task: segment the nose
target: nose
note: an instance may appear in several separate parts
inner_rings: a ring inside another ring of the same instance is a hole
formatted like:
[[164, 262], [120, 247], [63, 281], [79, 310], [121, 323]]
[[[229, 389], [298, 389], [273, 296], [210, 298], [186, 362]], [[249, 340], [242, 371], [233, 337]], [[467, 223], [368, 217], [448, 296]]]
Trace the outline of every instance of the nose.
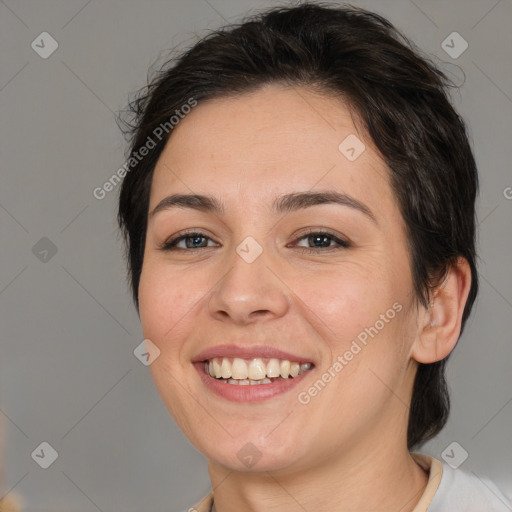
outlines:
[[241, 326], [263, 320], [267, 320], [283, 316], [288, 309], [289, 303], [286, 286], [279, 278], [264, 250], [257, 259], [249, 263], [242, 258], [236, 252], [227, 265], [222, 277], [213, 290], [208, 305], [210, 314], [220, 320], [229, 320]]

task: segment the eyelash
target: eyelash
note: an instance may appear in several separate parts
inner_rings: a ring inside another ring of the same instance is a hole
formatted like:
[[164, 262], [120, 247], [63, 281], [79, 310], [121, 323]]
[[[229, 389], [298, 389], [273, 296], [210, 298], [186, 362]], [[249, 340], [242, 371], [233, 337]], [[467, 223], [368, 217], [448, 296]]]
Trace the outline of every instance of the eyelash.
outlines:
[[[318, 229], [311, 229], [311, 230], [302, 235], [295, 240], [296, 242], [314, 235], [324, 237], [328, 237], [339, 245], [339, 247], [328, 247], [308, 248], [299, 248], [300, 252], [307, 253], [329, 252], [335, 250], [345, 249], [350, 247], [351, 245], [348, 241], [341, 239], [334, 234], [326, 230]], [[175, 247], [179, 242], [188, 238], [203, 237], [201, 238], [212, 239], [202, 232], [194, 231], [183, 233], [165, 242], [158, 248], [163, 251], [179, 251], [194, 252], [203, 249], [211, 248], [209, 247], [188, 248], [184, 249]]]

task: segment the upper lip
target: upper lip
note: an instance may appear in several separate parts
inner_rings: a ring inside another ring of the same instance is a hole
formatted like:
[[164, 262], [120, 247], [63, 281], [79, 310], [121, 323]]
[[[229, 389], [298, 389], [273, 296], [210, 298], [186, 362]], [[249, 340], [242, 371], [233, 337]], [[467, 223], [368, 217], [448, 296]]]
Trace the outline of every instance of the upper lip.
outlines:
[[218, 345], [204, 350], [194, 357], [193, 362], [200, 362], [217, 357], [235, 357], [244, 359], [261, 358], [274, 358], [293, 362], [306, 363], [313, 361], [309, 358], [287, 352], [270, 346], [262, 345], [247, 346], [229, 345]]

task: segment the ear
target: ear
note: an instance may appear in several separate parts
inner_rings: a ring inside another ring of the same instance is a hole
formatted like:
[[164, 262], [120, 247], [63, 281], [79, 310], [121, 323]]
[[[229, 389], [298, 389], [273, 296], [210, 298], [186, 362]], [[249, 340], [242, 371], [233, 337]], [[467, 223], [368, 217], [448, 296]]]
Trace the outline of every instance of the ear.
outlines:
[[455, 346], [460, 334], [462, 316], [471, 285], [471, 270], [466, 258], [459, 257], [455, 264], [450, 267], [442, 284], [432, 291], [429, 309], [424, 309], [420, 316], [417, 337], [412, 347], [411, 356], [416, 362], [427, 364], [441, 360], [448, 356]]

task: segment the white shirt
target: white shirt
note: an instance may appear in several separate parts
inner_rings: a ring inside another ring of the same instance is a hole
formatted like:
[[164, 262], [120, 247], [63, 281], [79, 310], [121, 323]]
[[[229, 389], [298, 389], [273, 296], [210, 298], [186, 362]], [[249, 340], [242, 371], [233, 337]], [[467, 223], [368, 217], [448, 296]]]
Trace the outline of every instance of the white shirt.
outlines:
[[413, 512], [512, 512], [512, 503], [497, 487], [493, 482], [486, 478], [480, 478], [475, 475], [459, 469], [454, 469], [447, 464], [426, 455], [418, 453], [411, 453], [416, 462], [429, 472], [429, 480], [422, 496]]

